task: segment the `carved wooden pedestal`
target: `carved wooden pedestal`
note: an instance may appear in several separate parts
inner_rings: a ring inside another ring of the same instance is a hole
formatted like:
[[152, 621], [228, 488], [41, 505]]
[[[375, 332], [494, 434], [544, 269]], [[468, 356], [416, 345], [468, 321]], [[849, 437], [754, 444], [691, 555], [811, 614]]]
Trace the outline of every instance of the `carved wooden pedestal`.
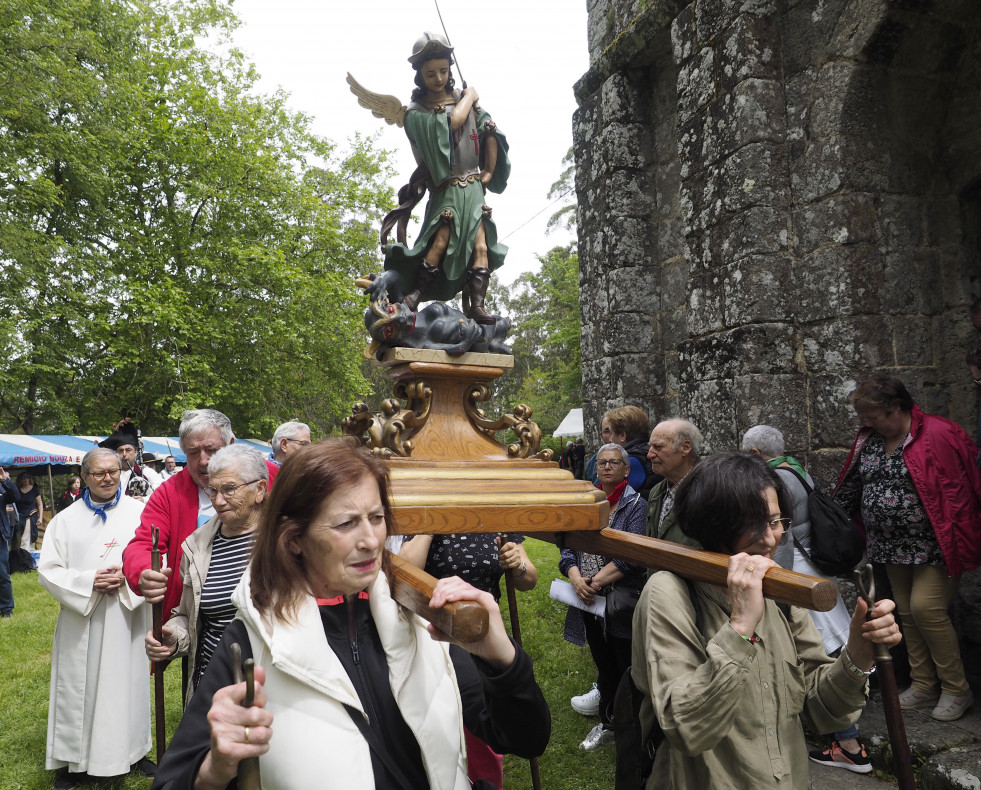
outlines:
[[[454, 359], [442, 352], [395, 349], [382, 361], [395, 383], [395, 398], [384, 402], [382, 414], [372, 415], [359, 405], [345, 423], [345, 432], [367, 436], [367, 445], [390, 464], [392, 484], [392, 502], [400, 533], [507, 532], [601, 530], [607, 522], [609, 507], [604, 494], [587, 481], [576, 480], [569, 471], [559, 469], [548, 451], [539, 454], [540, 430], [530, 419], [531, 410], [521, 407], [499, 419], [489, 419], [479, 407], [490, 395], [489, 385], [514, 364], [512, 356], [470, 353]], [[512, 428], [519, 440], [507, 447], [494, 440], [494, 431]]]

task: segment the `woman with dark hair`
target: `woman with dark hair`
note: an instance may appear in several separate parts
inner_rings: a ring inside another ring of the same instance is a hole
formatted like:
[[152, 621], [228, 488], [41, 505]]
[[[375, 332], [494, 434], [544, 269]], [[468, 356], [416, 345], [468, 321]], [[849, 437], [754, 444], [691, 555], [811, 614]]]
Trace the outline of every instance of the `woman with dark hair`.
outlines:
[[873, 643], [896, 644], [901, 639], [889, 599], [877, 602], [867, 622], [865, 601], [857, 601], [846, 646], [836, 660], [826, 656], [821, 637], [806, 610], [790, 606], [785, 613], [778, 604], [763, 598], [762, 579], [777, 564], [771, 559], [789, 521], [790, 504], [779, 476], [759, 459], [739, 452], [711, 456], [692, 469], [678, 487], [674, 506], [682, 532], [708, 550], [729, 554], [726, 588], [687, 581], [667, 571], [655, 573], [643, 590], [634, 621], [632, 678], [644, 696], [640, 716], [646, 738], [656, 718], [667, 738], [657, 750], [647, 789], [777, 787], [805, 790], [809, 783], [808, 755], [801, 719], [817, 732], [830, 732], [856, 721], [866, 701], [867, 679], [874, 664]]
[[948, 612], [962, 573], [981, 566], [981, 472], [976, 465], [977, 447], [962, 428], [948, 419], [922, 413], [902, 381], [879, 372], [861, 384], [852, 395], [852, 403], [862, 424], [833, 496], [865, 530], [868, 556], [872, 562], [884, 565], [896, 599], [909, 654], [912, 685], [899, 696], [902, 708], [929, 711], [934, 719], [947, 722], [961, 718], [974, 701], [965, 673], [956, 633]]
[[[226, 787], [234, 781], [240, 760], [259, 756], [264, 790], [283, 788], [468, 788], [463, 726], [499, 750], [531, 757], [544, 751], [550, 731], [549, 711], [533, 675], [530, 659], [508, 637], [493, 597], [455, 578], [439, 580], [430, 605], [437, 609], [452, 601], [476, 600], [489, 612], [489, 631], [483, 639], [465, 646], [447, 645], [448, 637], [398, 605], [391, 596], [383, 544], [393, 526], [386, 466], [352, 441], [340, 439], [305, 447], [286, 458], [260, 523], [252, 563], [233, 596], [239, 608], [192, 699], [156, 776], [154, 788]], [[244, 708], [245, 683], [234, 683], [230, 645], [236, 643], [256, 661], [255, 706]]]
[[58, 512], [63, 511], [77, 500], [81, 494], [82, 483], [81, 479], [77, 474], [71, 477], [67, 487], [59, 499], [57, 505]]
[[29, 552], [37, 539], [37, 525], [43, 520], [44, 508], [43, 498], [32, 476], [26, 471], [20, 473], [17, 478], [18, 495], [16, 504], [20, 519], [19, 531], [15, 536], [15, 542], [19, 536], [20, 543], [12, 548], [20, 548]]

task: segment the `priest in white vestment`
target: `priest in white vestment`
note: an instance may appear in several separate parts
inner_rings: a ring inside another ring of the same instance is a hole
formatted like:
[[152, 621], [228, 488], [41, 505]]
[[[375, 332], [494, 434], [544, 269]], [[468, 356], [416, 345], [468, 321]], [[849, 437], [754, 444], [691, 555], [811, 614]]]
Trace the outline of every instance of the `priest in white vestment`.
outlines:
[[75, 503], [52, 519], [45, 533], [38, 570], [40, 582], [61, 605], [52, 648], [46, 763], [48, 770], [68, 767], [68, 774], [57, 777], [55, 788], [73, 788], [86, 777], [77, 775], [112, 776], [128, 773], [133, 766], [153, 766], [143, 759], [151, 747], [150, 710], [150, 687], [144, 643], [149, 611], [142, 597], [132, 592], [122, 574], [122, 552], [139, 525], [143, 502], [121, 495], [119, 458], [109, 449], [93, 449], [83, 458], [81, 475], [88, 489]]

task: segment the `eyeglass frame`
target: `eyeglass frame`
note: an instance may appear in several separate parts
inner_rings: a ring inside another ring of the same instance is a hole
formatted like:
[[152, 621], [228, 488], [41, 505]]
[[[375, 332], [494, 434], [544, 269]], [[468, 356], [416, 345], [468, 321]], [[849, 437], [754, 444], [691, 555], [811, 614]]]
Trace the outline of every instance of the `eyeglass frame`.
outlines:
[[202, 489], [209, 499], [214, 500], [219, 493], [227, 500], [235, 496], [238, 490], [243, 487], [259, 482], [266, 478], [258, 478], [251, 481], [238, 484], [225, 484], [220, 488], [209, 485]]
[[308, 440], [304, 441], [305, 440], [297, 440], [294, 438], [288, 437], [284, 437], [285, 441], [289, 442], [296, 443], [302, 447], [311, 445], [312, 441]]
[[602, 468], [617, 468], [626, 463], [621, 459], [598, 459], [596, 462], [597, 469]]
[[101, 482], [108, 477], [111, 479], [121, 477], [122, 469], [118, 468], [109, 470], [97, 472], [92, 471], [86, 472], [86, 476], [91, 476], [96, 480]]

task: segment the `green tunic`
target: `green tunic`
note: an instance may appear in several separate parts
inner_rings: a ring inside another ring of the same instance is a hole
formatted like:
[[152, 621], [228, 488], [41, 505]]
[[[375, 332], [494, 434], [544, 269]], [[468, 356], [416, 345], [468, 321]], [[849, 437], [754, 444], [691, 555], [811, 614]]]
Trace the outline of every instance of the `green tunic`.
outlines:
[[[411, 249], [397, 242], [389, 242], [386, 252], [385, 268], [398, 270], [406, 293], [414, 289], [418, 270], [431, 239], [440, 226], [442, 213], [447, 210], [453, 213], [447, 250], [437, 278], [424, 294], [424, 299], [447, 300], [456, 296], [464, 287], [477, 232], [483, 219], [488, 252], [488, 264], [491, 271], [502, 265], [508, 248], [499, 243], [494, 222], [481, 216], [485, 200], [483, 187], [477, 178], [466, 179], [466, 155], [471, 147], [482, 149], [488, 135], [494, 135], [498, 142], [498, 156], [493, 176], [486, 189], [499, 194], [505, 190], [510, 171], [507, 141], [502, 133], [485, 125], [492, 122], [490, 115], [479, 108], [476, 114], [471, 110], [469, 122], [462, 130], [476, 130], [476, 143], [467, 133], [452, 135], [449, 123], [449, 111], [431, 110], [413, 103], [405, 114], [405, 128], [418, 163], [426, 165], [431, 175], [430, 193], [420, 235]], [[453, 182], [456, 177], [465, 183]]]

